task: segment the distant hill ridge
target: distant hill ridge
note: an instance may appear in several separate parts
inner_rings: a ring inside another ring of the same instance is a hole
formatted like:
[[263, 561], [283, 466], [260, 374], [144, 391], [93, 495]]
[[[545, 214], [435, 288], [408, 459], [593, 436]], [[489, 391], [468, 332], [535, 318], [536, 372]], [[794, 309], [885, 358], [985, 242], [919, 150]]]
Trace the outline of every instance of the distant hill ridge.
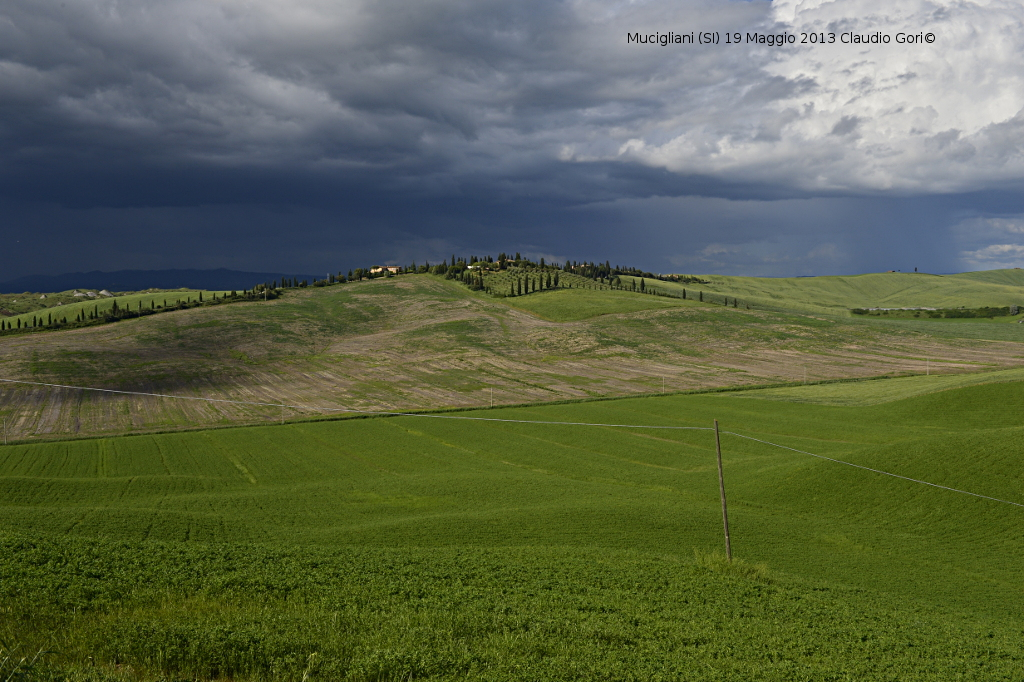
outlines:
[[268, 273], [237, 271], [222, 268], [209, 270], [193, 269], [143, 270], [123, 270], [111, 272], [98, 271], [69, 273], [58, 275], [40, 275], [26, 276], [0, 283], [0, 293], [7, 294], [30, 292], [42, 293], [65, 291], [72, 289], [106, 289], [112, 291], [138, 291], [150, 288], [169, 289], [186, 288], [216, 290], [247, 289], [257, 284], [287, 277], [312, 280], [315, 276], [292, 273]]
[[[1024, 306], [1024, 269], [1002, 269], [998, 270], [967, 272], [941, 276], [927, 273], [895, 272], [790, 278], [745, 277], [708, 274], [699, 276], [703, 283], [686, 287], [717, 295], [737, 297], [741, 303], [764, 308], [827, 312], [837, 312], [860, 308], [932, 307], [936, 308]], [[682, 289], [684, 285], [668, 282], [647, 282], [647, 288], [655, 288], [671, 295]]]

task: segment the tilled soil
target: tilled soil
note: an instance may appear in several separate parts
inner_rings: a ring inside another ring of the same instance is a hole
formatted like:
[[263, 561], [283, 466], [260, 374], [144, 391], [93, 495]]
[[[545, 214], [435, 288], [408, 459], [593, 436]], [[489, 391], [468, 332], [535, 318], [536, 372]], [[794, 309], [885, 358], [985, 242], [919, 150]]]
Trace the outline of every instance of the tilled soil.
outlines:
[[0, 338], [0, 378], [131, 392], [126, 394], [21, 384], [0, 384], [0, 413], [6, 418], [8, 439], [120, 433], [271, 421], [327, 413], [342, 409], [377, 411], [479, 406], [797, 381], [877, 376], [886, 374], [971, 372], [1021, 366], [1024, 345], [1013, 342], [938, 338], [900, 329], [808, 316], [697, 305], [602, 316], [578, 322], [550, 322], [510, 308], [498, 300], [466, 293], [458, 284], [421, 276], [289, 293], [283, 300], [180, 311], [93, 328]]

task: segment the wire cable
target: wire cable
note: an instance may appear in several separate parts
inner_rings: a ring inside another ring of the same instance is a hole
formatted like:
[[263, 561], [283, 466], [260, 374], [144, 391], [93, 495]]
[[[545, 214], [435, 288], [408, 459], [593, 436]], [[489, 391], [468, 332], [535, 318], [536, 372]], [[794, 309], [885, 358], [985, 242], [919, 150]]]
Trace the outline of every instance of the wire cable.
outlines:
[[893, 473], [824, 456], [752, 437], [728, 431], [722, 431], [723, 434], [727, 434], [768, 445], [836, 463], [916, 483], [941, 489], [1020, 507], [1024, 507], [1024, 504], [1014, 502], [937, 484]]
[[[107, 393], [234, 404], [331, 412], [351, 413], [375, 416], [407, 417], [545, 425], [579, 426], [636, 429], [685, 430], [692, 431], [714, 431], [712, 427], [651, 425], [641, 425], [513, 419], [405, 412], [360, 410], [356, 409], [289, 405], [282, 403], [276, 403], [234, 400], [117, 390], [5, 379], [0, 378], [0, 382]], [[721, 431], [721, 433], [806, 455], [820, 459], [911, 482], [940, 489], [1024, 508], [1024, 504], [1014, 502], [917, 479], [817, 454], [730, 431]]]

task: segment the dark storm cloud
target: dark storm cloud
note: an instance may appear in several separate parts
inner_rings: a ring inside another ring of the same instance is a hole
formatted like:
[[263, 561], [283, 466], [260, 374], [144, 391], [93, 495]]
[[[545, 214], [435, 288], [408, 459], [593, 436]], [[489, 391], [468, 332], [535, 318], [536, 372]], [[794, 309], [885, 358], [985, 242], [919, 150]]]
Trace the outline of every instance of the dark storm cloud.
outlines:
[[[425, 2], [278, 2], [108, 0], [0, 2], [0, 182], [7, 275], [29, 274], [44, 267], [27, 244], [60, 243], [93, 268], [231, 266], [246, 269], [334, 269], [344, 262], [399, 260], [512, 248], [573, 258], [609, 258], [618, 253], [648, 267], [782, 272], [882, 262], [869, 254], [872, 235], [900, 235], [908, 243], [927, 230], [937, 252], [984, 259], [986, 244], [963, 242], [964, 221], [1014, 219], [992, 203], [1022, 175], [1015, 46], [978, 58], [964, 37], [943, 46], [960, 72], [942, 71], [930, 52], [770, 51], [762, 47], [628, 46], [627, 31], [788, 30], [836, 21], [833, 4], [810, 2], [524, 2], [444, 0]], [[961, 4], [933, 20], [952, 30], [983, 19], [997, 26], [1013, 18], [1013, 8], [987, 10]], [[880, 1], [856, 0], [866, 22], [916, 21], [914, 11], [893, 20]], [[977, 77], [991, 87], [973, 92], [969, 107], [945, 94], [951, 84]], [[941, 195], [991, 187], [999, 191], [959, 208]], [[58, 253], [45, 262], [45, 269], [83, 269]], [[899, 226], [879, 205], [907, 218]], [[1014, 233], [986, 228], [993, 240]]]
[[[140, 2], [10, 3], [3, 5], [0, 39], [4, 157], [7, 168], [60, 161], [74, 168], [95, 163], [293, 167], [355, 174], [374, 168], [428, 179], [436, 172], [457, 180], [461, 173], [501, 174], [555, 156], [563, 144], [572, 143], [591, 154], [613, 154], [619, 143], [605, 134], [610, 126], [632, 130], [665, 108], [664, 91], [707, 86], [737, 75], [736, 65], [709, 53], [682, 56], [625, 49], [622, 29], [630, 23], [588, 18], [585, 6], [549, 2], [305, 3], [282, 5], [274, 3]], [[746, 24], [764, 14], [763, 6], [708, 7], [700, 17]], [[633, 19], [641, 25], [676, 18], [670, 12], [633, 10]], [[595, 13], [609, 12], [608, 6], [594, 5]]]

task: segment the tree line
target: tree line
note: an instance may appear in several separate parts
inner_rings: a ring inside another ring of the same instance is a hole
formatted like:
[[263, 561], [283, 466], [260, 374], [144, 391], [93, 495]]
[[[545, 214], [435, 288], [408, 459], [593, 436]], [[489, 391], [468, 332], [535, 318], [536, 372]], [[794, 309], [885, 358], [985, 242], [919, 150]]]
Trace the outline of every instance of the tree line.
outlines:
[[[472, 255], [468, 257], [452, 255], [451, 259], [432, 264], [428, 261], [402, 266], [361, 267], [327, 274], [322, 280], [287, 276], [255, 285], [250, 289], [238, 291], [204, 300], [201, 291], [195, 301], [190, 297], [170, 303], [165, 298], [161, 306], [152, 298], [147, 307], [140, 301], [136, 307], [121, 305], [114, 299], [110, 308], [100, 311], [97, 303], [91, 311], [83, 310], [72, 319], [51, 309], [43, 316], [42, 312], [23, 323], [20, 315], [14, 323], [0, 319], [0, 333], [15, 333], [35, 330], [73, 328], [114, 322], [174, 310], [242, 301], [272, 300], [278, 298], [285, 289], [332, 286], [349, 282], [392, 277], [403, 274], [430, 274], [461, 282], [472, 290], [483, 291], [499, 297], [513, 297], [556, 288], [604, 288], [664, 296], [674, 296], [658, 289], [647, 286], [646, 279], [680, 283], [710, 283], [692, 275], [662, 275], [633, 267], [586, 261], [547, 262], [543, 257], [535, 261], [521, 255], [502, 252], [496, 257]], [[508, 281], [499, 288], [486, 280], [485, 273], [506, 273]], [[593, 286], [565, 280], [564, 273], [593, 282]], [[694, 299], [684, 287], [680, 299]], [[705, 301], [705, 293], [699, 290], [697, 300]], [[738, 308], [738, 300], [733, 297], [732, 306]], [[729, 306], [729, 297], [725, 295], [723, 303]], [[626, 283], [622, 276], [633, 278]]]
[[150, 299], [148, 305], [139, 300], [136, 306], [125, 305], [118, 302], [116, 297], [112, 299], [110, 308], [100, 310], [99, 303], [95, 304], [91, 310], [83, 308], [71, 318], [55, 307], [45, 312], [41, 311], [23, 322], [20, 315], [14, 322], [0, 319], [0, 333], [14, 333], [31, 331], [76, 328], [109, 323], [146, 316], [163, 312], [242, 301], [265, 300], [277, 297], [278, 293], [262, 285], [258, 285], [250, 289], [239, 292], [234, 290], [229, 293], [218, 296], [215, 291], [210, 298], [204, 298], [203, 292], [199, 291], [194, 300], [191, 295], [174, 299], [164, 298], [161, 304], [157, 304], [156, 298]]
[[[425, 261], [419, 264], [414, 261], [406, 266], [383, 266], [350, 269], [347, 275], [341, 271], [310, 283], [307, 279], [282, 278], [280, 288], [320, 287], [379, 278], [387, 278], [405, 274], [430, 274], [458, 281], [474, 291], [483, 291], [498, 297], [519, 296], [554, 288], [575, 288], [581, 285], [564, 281], [562, 274], [568, 273], [593, 282], [595, 287], [717, 303], [738, 308], [738, 299], [724, 295], [713, 296], [702, 291], [692, 292], [684, 288], [678, 296], [647, 285], [646, 280], [650, 280], [689, 284], [707, 284], [711, 282], [692, 275], [660, 274], [629, 266], [613, 265], [608, 261], [603, 262], [568, 260], [562, 263], [549, 262], [543, 257], [535, 261], [516, 253], [501, 252], [496, 257], [488, 255], [453, 256], [436, 263]], [[509, 274], [508, 281], [499, 286], [489, 282], [484, 274]], [[264, 285], [272, 290], [278, 290], [278, 280]], [[626, 282], [624, 276], [632, 278]]]

